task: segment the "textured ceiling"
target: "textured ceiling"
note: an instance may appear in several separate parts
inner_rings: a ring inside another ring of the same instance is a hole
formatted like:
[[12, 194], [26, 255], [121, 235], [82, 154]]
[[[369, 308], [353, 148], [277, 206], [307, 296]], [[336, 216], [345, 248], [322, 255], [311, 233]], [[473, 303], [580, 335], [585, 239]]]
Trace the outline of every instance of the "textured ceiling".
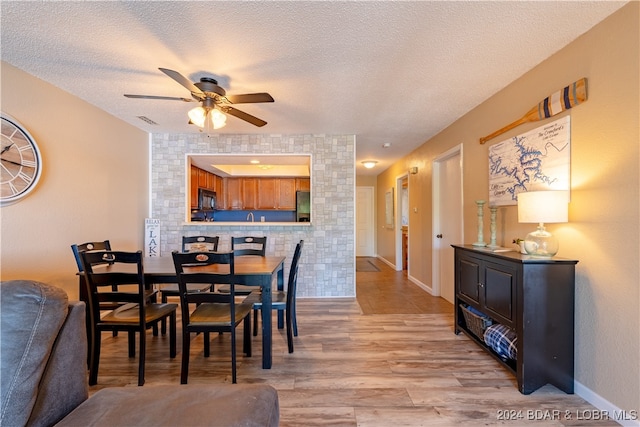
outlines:
[[[162, 100], [128, 99], [123, 94], [135, 94], [188, 97], [190, 92], [158, 70], [158, 66], [175, 70], [196, 82], [203, 76], [215, 77], [228, 94], [269, 92], [276, 103], [236, 105], [239, 109], [269, 122], [260, 129], [231, 116], [220, 133], [261, 133], [272, 134], [325, 133], [356, 134], [358, 174], [377, 174], [621, 7], [625, 2], [602, 1], [486, 2], [390, 2], [337, 2], [331, 1], [297, 2], [191, 2], [15, 2], [1, 1], [1, 59], [74, 95], [148, 132], [193, 133], [198, 129], [187, 123], [186, 112], [197, 104]], [[363, 159], [378, 159], [379, 165], [369, 172], [359, 164]], [[158, 124], [152, 126], [137, 118], [144, 115]], [[383, 143], [393, 144], [384, 150]]]

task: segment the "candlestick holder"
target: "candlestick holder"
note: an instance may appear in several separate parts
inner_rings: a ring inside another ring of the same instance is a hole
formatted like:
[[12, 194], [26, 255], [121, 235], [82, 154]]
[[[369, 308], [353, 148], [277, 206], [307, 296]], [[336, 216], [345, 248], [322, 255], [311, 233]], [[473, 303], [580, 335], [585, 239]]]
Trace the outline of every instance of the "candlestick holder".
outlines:
[[483, 207], [486, 202], [483, 200], [476, 200], [477, 207], [478, 223], [478, 234], [477, 241], [472, 246], [485, 247], [487, 242], [484, 242], [483, 231]]
[[489, 206], [490, 214], [490, 242], [487, 248], [493, 249], [500, 248], [497, 244], [497, 239], [496, 232], [497, 226], [496, 222], [497, 214], [497, 210], [498, 208], [494, 206]]

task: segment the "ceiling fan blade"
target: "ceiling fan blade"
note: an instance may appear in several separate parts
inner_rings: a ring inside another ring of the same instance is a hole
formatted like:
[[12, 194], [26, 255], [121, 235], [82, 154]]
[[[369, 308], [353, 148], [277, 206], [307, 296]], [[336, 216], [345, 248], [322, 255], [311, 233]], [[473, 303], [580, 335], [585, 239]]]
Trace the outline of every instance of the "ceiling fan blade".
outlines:
[[195, 100], [188, 98], [175, 97], [157, 96], [138, 95], [128, 94], [124, 94], [125, 97], [132, 98], [147, 99], [168, 100], [177, 100], [187, 102], [194, 102]]
[[274, 100], [270, 94], [266, 93], [254, 93], [252, 94], [230, 95], [226, 95], [226, 99], [232, 104], [247, 103], [253, 103], [274, 102]]
[[244, 112], [229, 106], [218, 106], [219, 109], [224, 112], [246, 121], [256, 126], [261, 127], [267, 124], [267, 122], [263, 120]]
[[168, 69], [163, 68], [159, 68], [160, 72], [161, 71], [189, 90], [191, 92], [200, 95], [205, 96], [203, 92], [198, 88], [189, 80], [178, 72]]

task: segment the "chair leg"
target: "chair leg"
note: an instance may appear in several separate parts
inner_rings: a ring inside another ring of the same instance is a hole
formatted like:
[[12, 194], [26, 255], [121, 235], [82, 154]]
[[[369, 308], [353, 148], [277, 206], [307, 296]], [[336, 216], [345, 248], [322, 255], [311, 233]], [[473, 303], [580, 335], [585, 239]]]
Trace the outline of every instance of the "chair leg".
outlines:
[[97, 380], [99, 364], [101, 345], [101, 331], [95, 331], [92, 346], [90, 358], [90, 366], [89, 381], [89, 385], [97, 385]]
[[243, 322], [243, 351], [247, 357], [251, 357], [252, 353], [251, 344], [251, 313], [248, 313]]
[[231, 336], [231, 348], [232, 370], [232, 383], [235, 384], [237, 383], [236, 378], [236, 344], [235, 331], [233, 328], [230, 334]]
[[143, 329], [139, 333], [140, 336], [139, 341], [139, 365], [138, 382], [138, 386], [144, 385], [145, 366], [146, 346], [146, 330], [143, 326]]
[[253, 336], [257, 336], [258, 332], [258, 321], [259, 315], [258, 317], [259, 311], [259, 309], [254, 309], [253, 311], [254, 317], [253, 332]]
[[210, 334], [209, 332], [205, 332], [203, 333], [204, 345], [204, 357], [209, 357], [210, 355]]
[[286, 310], [286, 326], [287, 338], [288, 350], [289, 354], [294, 352], [293, 341], [292, 320], [292, 314], [290, 310]]
[[[161, 334], [164, 336], [166, 333], [167, 332], [166, 327], [166, 318], [163, 318], [161, 322]], [[163, 304], [167, 303], [167, 297], [164, 292], [161, 292], [161, 301]]]
[[291, 305], [291, 320], [293, 328], [293, 335], [297, 337], [298, 335], [297, 320], [295, 299], [294, 299]]
[[[170, 358], [176, 358], [176, 332], [177, 334], [176, 327], [176, 313], [174, 310], [169, 317], [170, 327]], [[163, 324], [167, 320], [163, 318]]]
[[190, 333], [183, 331], [182, 338], [182, 354], [181, 377], [181, 384], [187, 384], [190, 350]]
[[135, 332], [133, 331], [128, 331], [128, 356], [131, 358], [135, 357]]

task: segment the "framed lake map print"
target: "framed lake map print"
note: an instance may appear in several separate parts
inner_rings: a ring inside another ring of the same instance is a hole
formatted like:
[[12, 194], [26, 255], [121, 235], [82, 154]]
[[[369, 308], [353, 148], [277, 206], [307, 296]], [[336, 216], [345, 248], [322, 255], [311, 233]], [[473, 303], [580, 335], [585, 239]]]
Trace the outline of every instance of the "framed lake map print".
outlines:
[[489, 206], [517, 205], [517, 194], [521, 192], [545, 190], [570, 190], [570, 115], [489, 147]]

